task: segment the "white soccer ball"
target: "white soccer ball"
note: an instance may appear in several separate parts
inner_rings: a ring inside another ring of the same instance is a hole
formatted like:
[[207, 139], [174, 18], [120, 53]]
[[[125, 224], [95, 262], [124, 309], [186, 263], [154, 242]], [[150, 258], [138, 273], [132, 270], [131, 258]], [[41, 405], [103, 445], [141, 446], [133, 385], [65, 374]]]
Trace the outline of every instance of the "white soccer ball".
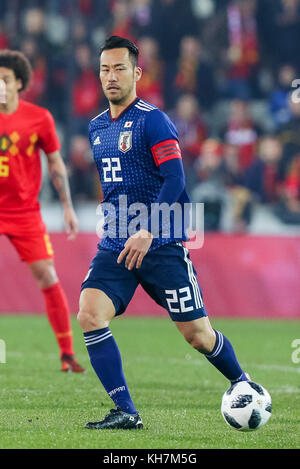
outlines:
[[223, 395], [221, 407], [221, 412], [227, 424], [233, 428], [240, 431], [254, 431], [266, 424], [271, 415], [272, 403], [270, 395], [266, 389], [261, 385], [251, 381], [241, 381], [231, 386]]

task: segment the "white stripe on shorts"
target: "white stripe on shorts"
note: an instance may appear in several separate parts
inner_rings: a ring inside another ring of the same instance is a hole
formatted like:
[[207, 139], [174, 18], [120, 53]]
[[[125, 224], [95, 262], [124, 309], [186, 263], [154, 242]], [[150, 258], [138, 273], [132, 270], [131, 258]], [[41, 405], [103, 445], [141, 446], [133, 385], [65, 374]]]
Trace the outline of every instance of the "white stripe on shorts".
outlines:
[[194, 294], [195, 302], [197, 309], [203, 307], [203, 303], [198, 283], [193, 271], [193, 266], [192, 261], [188, 258], [188, 254], [189, 252], [187, 248], [183, 246], [182, 245], [184, 252], [184, 259], [187, 264], [188, 270], [189, 279], [191, 283], [193, 290]]

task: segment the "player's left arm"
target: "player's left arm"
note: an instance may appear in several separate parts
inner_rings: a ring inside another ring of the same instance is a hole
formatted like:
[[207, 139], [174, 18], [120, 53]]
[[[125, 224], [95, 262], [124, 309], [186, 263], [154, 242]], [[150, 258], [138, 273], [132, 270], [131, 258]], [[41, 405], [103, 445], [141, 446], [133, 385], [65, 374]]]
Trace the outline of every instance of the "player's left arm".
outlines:
[[[165, 114], [158, 111], [154, 113], [149, 113], [148, 124], [146, 128], [146, 136], [148, 134], [148, 140], [155, 163], [163, 180], [163, 184], [155, 204], [156, 209], [153, 210], [148, 220], [148, 225], [152, 227], [152, 219], [154, 220], [156, 215], [155, 210], [158, 210], [159, 204], [166, 203], [171, 205], [178, 200], [185, 187], [185, 177], [182, 162], [181, 152], [179, 147], [177, 131], [173, 124]], [[120, 264], [125, 257], [125, 266], [130, 270], [135, 267], [140, 268], [141, 264], [151, 245], [155, 233], [142, 229], [127, 240], [117, 260]]]
[[[168, 160], [160, 165], [160, 173], [164, 180], [158, 197], [154, 205], [154, 207], [148, 220], [148, 225], [152, 227], [153, 225], [152, 220], [156, 220], [156, 212], [159, 208], [160, 204], [165, 203], [171, 205], [178, 200], [185, 187], [185, 179], [182, 161], [176, 158]], [[141, 266], [143, 259], [147, 253], [152, 243], [153, 238], [156, 233], [150, 232], [144, 229], [141, 229], [127, 240], [121, 253], [118, 258], [118, 263], [122, 262], [123, 259], [126, 255], [125, 266], [130, 270], [136, 267], [137, 269]]]
[[69, 234], [68, 239], [74, 239], [78, 232], [78, 221], [73, 207], [70, 189], [66, 167], [59, 151], [55, 151], [47, 154], [48, 168], [51, 180], [53, 184], [59, 195], [64, 211], [64, 219], [66, 231]]

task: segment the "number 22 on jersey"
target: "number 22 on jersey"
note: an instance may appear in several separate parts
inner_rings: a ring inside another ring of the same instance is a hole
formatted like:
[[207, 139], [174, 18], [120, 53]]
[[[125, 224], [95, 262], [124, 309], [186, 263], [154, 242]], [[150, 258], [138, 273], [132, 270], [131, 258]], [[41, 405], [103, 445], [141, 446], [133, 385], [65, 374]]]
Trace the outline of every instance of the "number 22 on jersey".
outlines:
[[120, 159], [119, 157], [116, 157], [112, 158], [103, 158], [102, 160], [102, 164], [104, 176], [104, 182], [122, 182], [123, 180], [121, 173], [121, 166]]

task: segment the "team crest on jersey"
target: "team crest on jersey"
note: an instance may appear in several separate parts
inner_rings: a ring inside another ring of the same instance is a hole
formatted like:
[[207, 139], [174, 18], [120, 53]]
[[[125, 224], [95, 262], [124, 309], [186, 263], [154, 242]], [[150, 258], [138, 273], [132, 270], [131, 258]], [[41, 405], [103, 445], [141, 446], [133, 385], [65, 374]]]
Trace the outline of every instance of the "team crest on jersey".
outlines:
[[11, 140], [10, 139], [7, 135], [1, 135], [0, 138], [0, 151], [6, 152], [10, 147], [12, 144]]
[[132, 131], [127, 131], [125, 132], [121, 132], [119, 138], [118, 146], [119, 150], [125, 153], [131, 149], [132, 147]]

